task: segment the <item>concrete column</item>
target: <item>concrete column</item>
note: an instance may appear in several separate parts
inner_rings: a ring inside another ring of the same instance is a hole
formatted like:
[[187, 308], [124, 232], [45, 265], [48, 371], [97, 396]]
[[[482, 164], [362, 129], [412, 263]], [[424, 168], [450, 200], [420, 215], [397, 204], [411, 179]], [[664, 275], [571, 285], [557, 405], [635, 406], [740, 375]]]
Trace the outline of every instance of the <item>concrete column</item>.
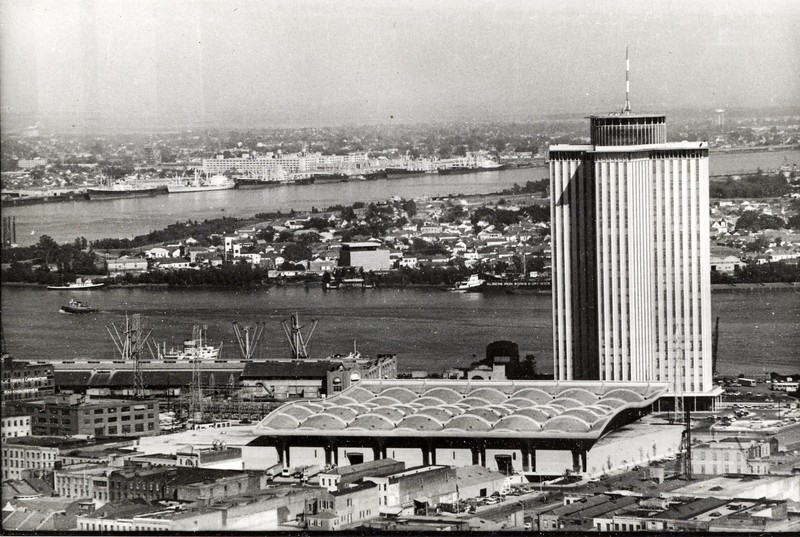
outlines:
[[429, 443], [427, 447], [428, 450], [430, 454], [430, 464], [432, 465], [436, 465], [437, 463], [436, 454], [436, 450], [435, 446], [434, 446]]
[[572, 458], [572, 469], [575, 473], [580, 471], [580, 450], [576, 449], [572, 449], [574, 450], [571, 450]]
[[579, 455], [581, 471], [582, 473], [586, 473], [587, 471], [587, 451], [583, 449], [579, 451]]
[[532, 448], [530, 451], [530, 471], [535, 473], [536, 469], [536, 450]]
[[525, 445], [521, 450], [522, 468], [523, 472], [527, 472], [531, 471], [530, 468], [530, 446]]
[[430, 461], [430, 450], [428, 446], [422, 446], [422, 450], [423, 466], [427, 466], [431, 464]]
[[472, 465], [476, 465], [480, 464], [479, 453], [479, 451], [477, 447], [471, 447], [470, 449], [472, 457]]
[[333, 449], [329, 446], [325, 446], [324, 448], [325, 456], [325, 464], [329, 466], [332, 464], [332, 460], [333, 458], [332, 453]]
[[486, 459], [486, 450], [485, 446], [481, 446], [479, 449], [479, 457], [480, 461], [479, 463], [480, 465], [485, 467], [487, 466]]

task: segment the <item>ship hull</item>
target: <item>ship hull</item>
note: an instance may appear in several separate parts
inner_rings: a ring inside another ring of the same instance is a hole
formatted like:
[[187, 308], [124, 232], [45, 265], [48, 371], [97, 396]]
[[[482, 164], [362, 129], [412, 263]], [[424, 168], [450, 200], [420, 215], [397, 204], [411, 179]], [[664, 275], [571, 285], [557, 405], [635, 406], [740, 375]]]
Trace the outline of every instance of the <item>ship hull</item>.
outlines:
[[167, 189], [164, 187], [151, 187], [153, 188], [148, 188], [125, 191], [119, 190], [115, 190], [95, 189], [91, 188], [87, 189], [87, 196], [89, 200], [99, 201], [100, 200], [109, 200], [135, 198], [151, 197], [161, 194], [167, 193]]
[[64, 290], [75, 291], [88, 290], [99, 289], [105, 286], [103, 283], [92, 283], [94, 284], [72, 285], [59, 285], [47, 286], [47, 290]]
[[169, 185], [167, 187], [168, 194], [185, 193], [194, 193], [215, 191], [230, 190], [237, 187], [237, 182], [232, 184], [208, 186], [199, 186]]

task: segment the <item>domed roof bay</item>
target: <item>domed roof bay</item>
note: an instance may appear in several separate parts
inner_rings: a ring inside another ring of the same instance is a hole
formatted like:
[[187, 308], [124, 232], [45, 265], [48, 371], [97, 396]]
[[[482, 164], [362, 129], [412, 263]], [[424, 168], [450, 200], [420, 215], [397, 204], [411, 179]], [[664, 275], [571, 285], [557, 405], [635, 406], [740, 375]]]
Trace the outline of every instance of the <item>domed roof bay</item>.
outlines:
[[561, 415], [568, 416], [573, 416], [577, 417], [581, 419], [591, 426], [600, 418], [597, 415], [589, 411], [585, 408], [579, 408], [571, 409], [566, 411]]
[[359, 414], [354, 410], [345, 406], [340, 407], [332, 407], [324, 410], [322, 415], [333, 415], [339, 417], [345, 421], [349, 421], [355, 418]]
[[610, 391], [603, 394], [601, 400], [608, 398], [613, 398], [620, 399], [627, 402], [639, 402], [645, 400], [641, 395], [630, 389], [623, 388], [619, 388]]
[[366, 415], [375, 415], [382, 416], [387, 418], [394, 423], [397, 423], [405, 417], [406, 413], [400, 409], [395, 407], [379, 407], [370, 410]]
[[413, 415], [405, 418], [395, 426], [399, 429], [402, 428], [406, 428], [421, 431], [435, 431], [443, 429], [443, 424], [439, 421], [429, 416], [417, 415]]
[[558, 405], [566, 409], [581, 407], [585, 405], [582, 402], [572, 398], [560, 396], [549, 403], [549, 405]]
[[428, 397], [426, 396], [435, 397], [443, 401], [450, 404], [458, 401], [463, 398], [461, 394], [451, 388], [447, 387], [437, 387], [429, 390], [423, 393], [423, 397]]
[[313, 409], [308, 404], [302, 403], [292, 404], [279, 408], [279, 413], [292, 416], [301, 421], [312, 415], [319, 413], [320, 409]]
[[349, 424], [347, 428], [349, 429], [382, 430], [392, 430], [395, 426], [395, 422], [384, 416], [373, 414], [363, 415], [358, 417]]
[[369, 390], [359, 386], [357, 386], [347, 390], [347, 396], [356, 401], [362, 403], [366, 401], [375, 397], [375, 394]]
[[543, 426], [543, 430], [555, 432], [589, 432], [591, 426], [576, 416], [563, 415], [552, 418], [546, 423]]
[[339, 430], [344, 429], [347, 424], [347, 422], [341, 418], [332, 414], [320, 414], [311, 417], [301, 423], [300, 428], [309, 428], [325, 430]]
[[541, 430], [542, 427], [540, 423], [530, 417], [522, 415], [510, 415], [500, 419], [493, 428], [495, 430], [506, 430], [520, 432], [535, 432]]
[[407, 388], [403, 387], [391, 387], [381, 392], [380, 396], [386, 397], [390, 397], [396, 399], [402, 403], [408, 403], [419, 397], [419, 394]]
[[342, 405], [348, 405], [358, 403], [356, 400], [344, 395], [339, 395], [335, 397], [335, 403], [337, 406]]
[[568, 397], [577, 400], [584, 404], [591, 404], [595, 402], [599, 399], [598, 395], [584, 388], [571, 388], [566, 390], [565, 390], [558, 394], [558, 398], [563, 397]]
[[542, 424], [549, 420], [552, 414], [546, 412], [539, 408], [527, 408], [525, 409], [521, 409], [517, 411], [512, 415], [520, 416], [524, 416], [528, 417], [541, 424]]
[[472, 391], [468, 394], [468, 398], [477, 397], [488, 401], [493, 404], [499, 404], [508, 400], [508, 397], [496, 388], [486, 387], [482, 387]]
[[391, 406], [398, 405], [403, 403], [397, 399], [390, 397], [383, 396], [379, 396], [367, 402], [368, 404], [378, 406]]
[[445, 423], [451, 419], [455, 414], [445, 408], [441, 407], [432, 407], [428, 408], [422, 409], [415, 413], [415, 415], [428, 416], [432, 417], [443, 423]]
[[464, 399], [458, 404], [470, 407], [477, 407], [490, 406], [491, 402], [486, 399], [477, 397], [468, 397]]
[[502, 417], [501, 414], [490, 408], [486, 407], [480, 408], [474, 408], [467, 411], [462, 416], [479, 416], [491, 423], [498, 421]]
[[538, 388], [525, 388], [520, 390], [513, 393], [511, 398], [523, 397], [531, 400], [538, 403], [545, 403], [553, 399], [553, 396], [549, 393], [545, 391]]
[[283, 413], [279, 413], [267, 417], [260, 425], [274, 429], [292, 429], [297, 428], [301, 421], [290, 415]]
[[434, 406], [438, 406], [446, 404], [446, 401], [435, 397], [429, 396], [423, 396], [413, 401], [408, 404], [422, 405], [423, 407]]
[[446, 425], [446, 429], [458, 429], [466, 431], [489, 431], [492, 427], [492, 423], [479, 416], [471, 415], [461, 415], [450, 420]]

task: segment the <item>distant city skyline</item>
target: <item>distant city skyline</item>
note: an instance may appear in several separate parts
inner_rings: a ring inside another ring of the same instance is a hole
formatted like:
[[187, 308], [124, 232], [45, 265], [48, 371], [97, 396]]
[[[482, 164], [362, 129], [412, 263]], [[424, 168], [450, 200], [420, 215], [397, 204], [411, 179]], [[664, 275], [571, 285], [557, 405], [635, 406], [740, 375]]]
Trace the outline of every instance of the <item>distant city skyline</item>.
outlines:
[[38, 121], [47, 126], [76, 131], [227, 127], [307, 126], [460, 120], [517, 120], [562, 113], [605, 113], [619, 110], [624, 102], [625, 46], [631, 47], [631, 100], [638, 111], [668, 111], [676, 109], [800, 106], [800, 6], [790, 1], [696, 3], [682, 0], [657, 4], [623, 1], [596, 3], [572, 2], [395, 2], [184, 1], [2, 0], [0, 7], [0, 111], [6, 124], [16, 128]]

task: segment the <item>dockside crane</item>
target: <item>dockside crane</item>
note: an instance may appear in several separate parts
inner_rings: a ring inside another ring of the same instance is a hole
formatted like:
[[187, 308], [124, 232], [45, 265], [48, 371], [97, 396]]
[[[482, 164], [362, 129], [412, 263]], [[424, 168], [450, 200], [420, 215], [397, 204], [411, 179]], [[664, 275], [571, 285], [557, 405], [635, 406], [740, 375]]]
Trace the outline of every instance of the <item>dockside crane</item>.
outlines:
[[133, 367], [134, 385], [134, 398], [140, 399], [144, 397], [144, 386], [143, 371], [141, 362], [142, 358], [142, 351], [153, 330], [149, 330], [145, 335], [143, 331], [140, 314], [134, 314], [130, 317], [126, 314], [124, 330], [123, 328], [121, 332], [113, 322], [110, 328], [107, 324], [106, 329], [115, 345], [123, 361], [132, 363]]
[[297, 359], [307, 359], [308, 355], [307, 346], [311, 339], [318, 322], [317, 320], [312, 320], [308, 333], [305, 337], [301, 331], [309, 325], [301, 325], [299, 321], [299, 316], [297, 313], [289, 318], [291, 319], [281, 321], [282, 326], [289, 342], [292, 358]]
[[261, 321], [252, 326], [239, 327], [238, 323], [234, 320], [233, 325], [240, 351], [244, 360], [249, 361], [253, 359], [259, 341], [264, 331], [265, 323]]

